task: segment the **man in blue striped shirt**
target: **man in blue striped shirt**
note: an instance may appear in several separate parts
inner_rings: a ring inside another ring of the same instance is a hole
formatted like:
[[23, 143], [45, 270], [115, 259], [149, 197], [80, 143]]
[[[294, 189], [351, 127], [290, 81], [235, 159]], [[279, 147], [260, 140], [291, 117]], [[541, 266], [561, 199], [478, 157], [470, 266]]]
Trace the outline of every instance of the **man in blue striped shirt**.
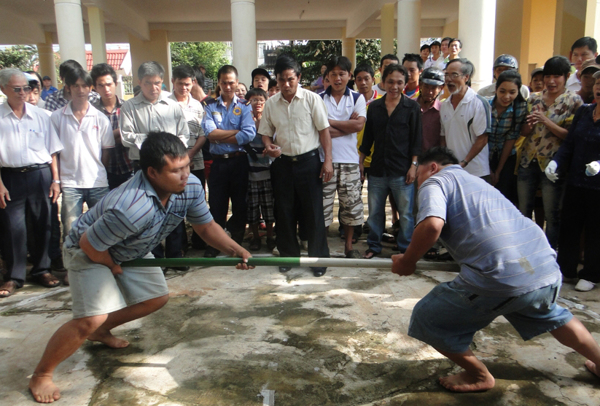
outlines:
[[246, 262], [251, 255], [228, 236], [221, 227], [214, 222], [206, 204], [204, 191], [198, 178], [190, 174], [189, 159], [185, 145], [175, 136], [167, 133], [150, 133], [140, 149], [140, 171], [131, 179], [109, 193], [91, 209], [76, 220], [64, 244], [64, 256], [69, 275], [72, 298], [73, 319], [62, 326], [51, 338], [45, 352], [32, 377], [29, 387], [36, 402], [48, 403], [60, 398], [59, 390], [52, 381], [53, 371], [60, 363], [76, 351], [86, 339], [101, 342], [112, 348], [125, 348], [129, 343], [112, 335], [111, 330], [120, 325], [145, 316], [161, 308], [168, 300], [168, 288], [160, 267], [142, 268], [121, 267], [121, 262], [151, 256], [150, 251], [186, 218], [203, 240], [220, 250], [243, 259], [237, 269], [248, 269]]
[[417, 224], [406, 253], [394, 256], [392, 272], [402, 275], [411, 275], [415, 271], [416, 263], [433, 245], [439, 237], [462, 269], [452, 282], [440, 284], [415, 305], [407, 334], [430, 345], [464, 369], [461, 373], [441, 378], [440, 383], [449, 390], [457, 392], [471, 392], [494, 388], [495, 380], [486, 367], [469, 348], [475, 333], [488, 325], [497, 317], [504, 316], [525, 341], [548, 331], [561, 343], [572, 348], [588, 359], [585, 364], [590, 371], [600, 377], [600, 348], [586, 328], [569, 311], [556, 304], [561, 282], [555, 251], [551, 248], [541, 229], [523, 215], [497, 189], [461, 168], [455, 155], [445, 147], [434, 147], [420, 157], [417, 175], [419, 187]]

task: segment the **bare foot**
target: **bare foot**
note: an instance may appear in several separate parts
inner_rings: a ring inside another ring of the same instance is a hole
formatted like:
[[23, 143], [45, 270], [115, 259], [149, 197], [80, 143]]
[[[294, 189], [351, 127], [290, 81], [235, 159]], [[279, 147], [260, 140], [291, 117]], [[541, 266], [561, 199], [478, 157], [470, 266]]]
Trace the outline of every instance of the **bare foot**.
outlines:
[[600, 377], [600, 371], [595, 363], [589, 360], [586, 360], [585, 365], [588, 369], [588, 370], [594, 374], [598, 377]]
[[102, 331], [98, 329], [88, 337], [89, 341], [101, 342], [111, 348], [118, 349], [124, 348], [128, 346], [129, 342], [123, 339], [118, 338], [113, 335], [108, 331]]
[[461, 372], [461, 373], [440, 378], [439, 380], [441, 385], [447, 389], [454, 392], [468, 392], [485, 391], [493, 388], [495, 384], [495, 380], [492, 375], [488, 372], [486, 374], [475, 376], [470, 375], [465, 371]]
[[51, 403], [57, 400], [61, 397], [59, 389], [53, 382], [51, 376], [38, 376], [34, 373], [29, 383], [29, 389], [35, 400], [40, 403]]

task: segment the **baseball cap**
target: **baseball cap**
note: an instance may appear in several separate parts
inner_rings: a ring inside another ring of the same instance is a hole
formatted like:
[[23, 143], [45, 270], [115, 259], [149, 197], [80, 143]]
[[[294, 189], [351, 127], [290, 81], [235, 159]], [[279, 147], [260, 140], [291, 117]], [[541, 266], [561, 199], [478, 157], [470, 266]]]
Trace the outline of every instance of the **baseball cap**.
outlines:
[[46, 75], [47, 76], [44, 76], [42, 80], [51, 80], [51, 78], [50, 77]]
[[257, 68], [253, 70], [251, 74], [252, 80], [257, 75], [262, 75], [266, 77], [270, 80], [271, 80], [271, 77], [269, 73], [266, 69], [261, 68]]

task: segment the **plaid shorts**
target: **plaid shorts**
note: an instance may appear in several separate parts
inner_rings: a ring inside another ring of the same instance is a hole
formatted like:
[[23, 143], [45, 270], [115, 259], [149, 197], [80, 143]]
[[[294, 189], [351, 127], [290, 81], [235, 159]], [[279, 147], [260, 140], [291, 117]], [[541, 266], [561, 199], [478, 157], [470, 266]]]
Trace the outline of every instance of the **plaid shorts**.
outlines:
[[364, 224], [364, 210], [362, 198], [362, 186], [359, 165], [353, 164], [333, 163], [333, 169], [334, 173], [330, 181], [323, 184], [323, 201], [325, 224], [326, 228], [332, 224], [334, 215], [333, 210], [336, 190], [338, 195], [341, 224], [348, 226], [355, 226]]
[[249, 224], [255, 224], [260, 222], [261, 214], [262, 212], [262, 217], [266, 223], [275, 223], [274, 208], [274, 201], [272, 185], [270, 179], [261, 181], [254, 181], [250, 180], [248, 185], [247, 204], [248, 209], [247, 216], [247, 220]]

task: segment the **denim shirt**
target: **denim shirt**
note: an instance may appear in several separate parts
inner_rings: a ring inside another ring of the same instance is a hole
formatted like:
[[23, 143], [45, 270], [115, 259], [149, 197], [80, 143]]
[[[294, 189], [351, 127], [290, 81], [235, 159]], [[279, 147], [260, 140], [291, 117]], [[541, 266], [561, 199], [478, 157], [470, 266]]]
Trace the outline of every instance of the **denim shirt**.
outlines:
[[235, 96], [227, 109], [221, 97], [214, 99], [209, 99], [203, 102], [205, 112], [202, 124], [205, 136], [209, 136], [211, 132], [217, 129], [226, 130], [240, 130], [236, 135], [237, 144], [222, 143], [210, 142], [210, 154], [222, 155], [240, 151], [244, 151], [243, 145], [252, 141], [256, 135], [256, 129], [252, 114], [252, 109], [246, 101]]

